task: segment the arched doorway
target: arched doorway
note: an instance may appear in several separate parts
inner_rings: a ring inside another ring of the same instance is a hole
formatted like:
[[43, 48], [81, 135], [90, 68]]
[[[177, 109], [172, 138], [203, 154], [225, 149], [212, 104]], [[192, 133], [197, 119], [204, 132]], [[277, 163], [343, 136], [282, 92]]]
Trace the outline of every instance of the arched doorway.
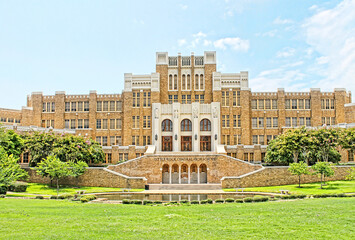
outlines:
[[169, 184], [169, 180], [170, 176], [169, 171], [169, 166], [168, 164], [164, 164], [162, 170], [162, 183], [165, 184]]
[[177, 164], [174, 164], [172, 167], [172, 179], [171, 183], [174, 184], [178, 184], [179, 182], [179, 168]]
[[198, 182], [197, 167], [197, 165], [196, 164], [192, 164], [190, 168], [190, 183], [193, 184], [197, 184]]
[[201, 164], [199, 168], [200, 172], [200, 183], [203, 184], [207, 183], [207, 168], [206, 164]]
[[181, 184], [187, 184], [188, 182], [188, 166], [185, 164], [184, 163], [181, 167]]

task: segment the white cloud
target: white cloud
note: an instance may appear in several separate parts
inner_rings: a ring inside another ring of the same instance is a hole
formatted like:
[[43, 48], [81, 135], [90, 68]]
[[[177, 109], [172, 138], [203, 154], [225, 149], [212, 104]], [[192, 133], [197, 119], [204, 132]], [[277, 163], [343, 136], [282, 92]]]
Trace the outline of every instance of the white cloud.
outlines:
[[304, 28], [307, 43], [319, 54], [315, 64], [312, 68], [319, 68], [320, 72], [324, 75], [324, 79], [317, 82], [318, 86], [327, 89], [332, 89], [336, 87], [345, 87], [349, 90], [355, 91], [354, 77], [355, 75], [355, 0], [344, 0], [332, 9], [320, 10], [311, 17], [306, 19], [302, 27]]
[[312, 10], [317, 10], [318, 8], [318, 6], [316, 5], [311, 5], [313, 6], [309, 7], [309, 10], [314, 11]]
[[249, 40], [244, 40], [240, 38], [236, 37], [234, 38], [224, 38], [214, 41], [214, 47], [219, 48], [225, 50], [228, 48], [226, 47], [230, 47], [234, 50], [237, 51], [241, 51], [245, 52], [248, 51], [249, 47], [250, 47]]
[[213, 43], [209, 40], [204, 40], [203, 43], [204, 46], [209, 46]]
[[290, 24], [293, 23], [293, 20], [287, 19], [282, 19], [279, 17], [278, 17], [272, 22], [275, 24], [282, 25], [286, 24]]
[[200, 31], [201, 32], [199, 32], [196, 34], [191, 35], [195, 38], [205, 38], [207, 35], [204, 33]]
[[282, 51], [277, 52], [276, 56], [279, 58], [285, 58], [293, 56], [295, 54], [296, 50], [292, 48], [287, 48]]
[[185, 10], [189, 7], [186, 5], [181, 4], [179, 5], [182, 10]]
[[265, 37], [274, 37], [278, 31], [277, 29], [273, 29], [273, 30], [263, 33], [259, 33], [255, 34], [258, 38], [260, 36]]
[[185, 45], [187, 43], [186, 39], [179, 39], [178, 41], [178, 45], [181, 46]]

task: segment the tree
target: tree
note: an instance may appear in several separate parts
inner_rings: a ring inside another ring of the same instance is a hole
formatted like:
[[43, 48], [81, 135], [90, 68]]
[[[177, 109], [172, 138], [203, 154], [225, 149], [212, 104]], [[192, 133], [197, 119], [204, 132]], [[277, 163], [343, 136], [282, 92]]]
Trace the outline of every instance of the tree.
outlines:
[[301, 175], [306, 175], [310, 174], [307, 163], [301, 161], [298, 163], [291, 163], [288, 169], [289, 172], [293, 175], [297, 175], [299, 178], [299, 187], [301, 187]]
[[48, 177], [52, 180], [56, 181], [57, 191], [57, 195], [59, 195], [59, 180], [70, 176], [77, 177], [84, 173], [88, 165], [84, 162], [80, 161], [76, 163], [72, 161], [68, 162], [63, 162], [57, 157], [53, 155], [47, 157], [44, 161], [38, 163], [38, 167], [36, 169], [37, 173], [43, 177]]
[[22, 152], [24, 144], [24, 142], [22, 138], [15, 132], [12, 130], [6, 130], [2, 127], [0, 127], [0, 146], [5, 150], [8, 155], [12, 155], [16, 158], [18, 158]]
[[353, 152], [355, 151], [355, 128], [347, 128], [349, 129], [344, 129], [340, 130], [339, 135], [339, 144], [340, 144], [342, 148], [347, 149]]
[[91, 139], [80, 136], [61, 134], [56, 134], [51, 131], [47, 133], [45, 132], [35, 132], [28, 134], [24, 136], [26, 149], [30, 152], [31, 158], [30, 166], [35, 166], [44, 159], [51, 155], [56, 155], [61, 161], [66, 162], [72, 161], [76, 162], [83, 161], [88, 163], [91, 162], [96, 163], [104, 161], [105, 157], [104, 153], [101, 146], [96, 142]]
[[325, 163], [329, 161], [329, 157], [332, 151], [333, 150], [334, 150], [338, 143], [338, 130], [334, 129], [321, 128], [312, 132], [311, 137], [313, 144], [313, 146], [317, 154], [318, 159], [322, 159]]
[[265, 158], [265, 162], [281, 165], [289, 165], [293, 160], [293, 156], [292, 152], [288, 149], [282, 147], [283, 138], [282, 134], [275, 139], [269, 142], [268, 146], [267, 147], [267, 152]]
[[315, 172], [315, 174], [319, 174], [321, 178], [321, 189], [323, 185], [323, 180], [325, 184], [325, 177], [329, 177], [334, 175], [334, 171], [331, 164], [327, 162], [317, 162], [316, 164], [312, 166], [312, 168]]
[[28, 176], [27, 172], [23, 169], [22, 169], [18, 163], [18, 159], [16, 158], [12, 155], [8, 155], [4, 149], [4, 148], [0, 146], [0, 188], [5, 190], [6, 194], [6, 190], [10, 183], [11, 183], [20, 179], [26, 179]]
[[284, 134], [283, 135], [283, 140], [281, 143], [281, 151], [285, 151], [287, 150], [292, 152], [294, 162], [297, 164], [300, 153], [306, 148], [304, 147], [308, 145], [308, 142], [307, 131], [305, 127], [301, 127], [303, 128], [288, 131]]
[[348, 171], [349, 175], [346, 176], [346, 180], [355, 180], [355, 167], [353, 167]]

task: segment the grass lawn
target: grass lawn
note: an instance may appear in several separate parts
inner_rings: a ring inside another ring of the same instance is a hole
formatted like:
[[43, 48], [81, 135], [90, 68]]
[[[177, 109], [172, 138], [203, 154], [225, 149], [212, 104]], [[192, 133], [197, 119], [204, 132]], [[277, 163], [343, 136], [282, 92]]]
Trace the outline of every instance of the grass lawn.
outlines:
[[[54, 187], [50, 187], [49, 185], [34, 183], [28, 183], [28, 187], [26, 192], [22, 193], [18, 193], [8, 194], [8, 196], [18, 196], [35, 194], [36, 195], [56, 195], [56, 188]], [[72, 194], [76, 194], [76, 191], [83, 190], [85, 190], [87, 194], [88, 193], [112, 192], [121, 192], [122, 190], [121, 188], [117, 188], [97, 187], [81, 187], [65, 186], [67, 187], [60, 188], [59, 194], [68, 193]], [[143, 189], [132, 189], [129, 191], [133, 192], [137, 192], [145, 190]]]
[[[280, 193], [279, 189], [280, 190], [289, 190], [293, 194], [313, 194], [348, 193], [355, 193], [355, 181], [329, 181], [326, 186], [323, 186], [323, 189], [320, 189], [320, 183], [315, 183], [301, 184], [301, 188], [298, 187], [298, 184], [293, 185], [271, 186], [267, 187], [263, 187], [245, 188], [244, 191], [261, 192], [267, 192]], [[235, 192], [235, 189], [223, 189], [226, 191]]]
[[309, 199], [305, 200], [258, 203], [198, 205], [172, 206], [141, 206], [133, 205], [85, 204], [63, 200], [38, 200], [8, 199], [0, 199], [0, 230], [2, 239], [355, 239], [355, 198]]

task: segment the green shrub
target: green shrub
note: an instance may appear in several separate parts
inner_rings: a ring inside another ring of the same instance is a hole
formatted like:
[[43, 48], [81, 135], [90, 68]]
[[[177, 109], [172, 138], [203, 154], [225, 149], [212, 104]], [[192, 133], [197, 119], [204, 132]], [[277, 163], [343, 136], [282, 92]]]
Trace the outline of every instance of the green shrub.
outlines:
[[177, 204], [179, 202], [175, 201], [170, 201], [169, 204]]
[[98, 198], [94, 195], [85, 195], [86, 198], [90, 201], [97, 199]]
[[337, 194], [337, 197], [346, 197], [348, 196], [344, 193], [341, 193]]
[[326, 198], [332, 196], [328, 194], [315, 194], [314, 193], [313, 198]]
[[213, 200], [211, 199], [207, 199], [207, 203], [209, 204], [213, 204]]
[[154, 203], [150, 200], [143, 200], [143, 205], [151, 204]]
[[51, 197], [50, 195], [50, 199], [57, 199], [57, 196], [56, 195], [52, 195]]
[[351, 193], [346, 196], [350, 197], [355, 197], [355, 193]]
[[191, 204], [199, 204], [201, 203], [197, 200], [193, 200], [192, 199]]
[[252, 200], [255, 202], [265, 202], [269, 201], [269, 197], [256, 197]]
[[232, 198], [228, 198], [224, 200], [226, 201], [224, 202], [229, 203], [233, 203], [236, 201]]
[[15, 192], [26, 192], [28, 185], [27, 183], [23, 182], [15, 182], [11, 183], [8, 187], [8, 191]]
[[6, 195], [7, 190], [7, 186], [5, 185], [0, 185], [0, 195]]
[[191, 202], [187, 200], [186, 200], [181, 200], [180, 203], [185, 204], [187, 204]]
[[235, 202], [238, 203], [244, 203], [243, 199], [236, 199]]
[[89, 202], [89, 199], [85, 196], [84, 196], [80, 198], [80, 201], [83, 203]]
[[293, 195], [298, 199], [303, 199], [307, 197], [307, 195], [305, 194], [296, 194], [298, 195]]
[[202, 200], [201, 199], [200, 204], [207, 204], [209, 202], [206, 200]]
[[280, 198], [283, 199], [291, 199], [292, 197], [291, 196], [293, 195], [281, 195]]
[[245, 203], [253, 202], [253, 198], [249, 197], [243, 199]]
[[224, 203], [224, 199], [217, 199], [216, 198], [215, 203]]
[[122, 202], [122, 204], [130, 204], [133, 202], [131, 200], [127, 199], [123, 199]]
[[133, 204], [142, 205], [142, 200], [133, 200], [132, 202]]
[[42, 196], [36, 196], [35, 199], [44, 199], [44, 197]]
[[162, 201], [158, 200], [154, 201], [154, 204], [162, 204]]
[[1, 194], [0, 197], [1, 198], [5, 198], [6, 195]]
[[68, 199], [73, 198], [73, 195], [68, 193], [66, 193], [59, 195], [58, 198], [61, 199]]

